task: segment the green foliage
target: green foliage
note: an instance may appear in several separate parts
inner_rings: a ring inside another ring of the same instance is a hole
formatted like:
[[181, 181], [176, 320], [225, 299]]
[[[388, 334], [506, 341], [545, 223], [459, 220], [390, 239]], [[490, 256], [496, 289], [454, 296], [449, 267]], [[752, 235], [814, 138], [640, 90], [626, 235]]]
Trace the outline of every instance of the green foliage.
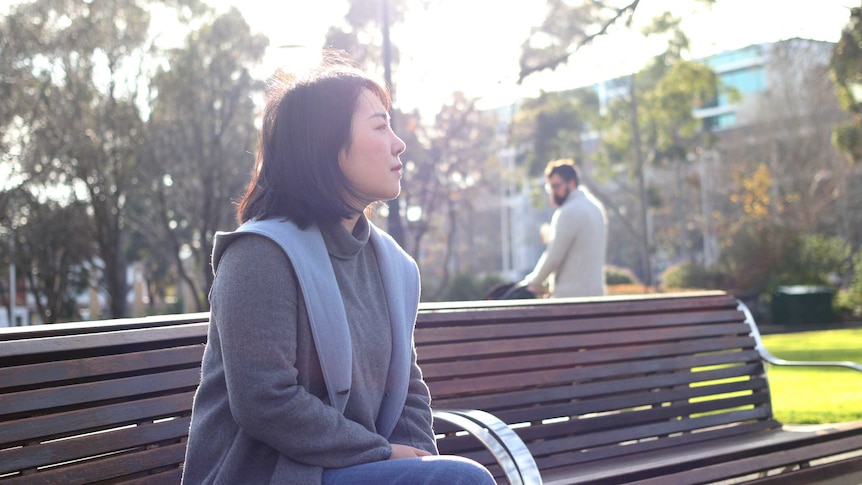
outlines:
[[580, 89], [566, 92], [542, 92], [539, 97], [524, 100], [519, 108], [512, 128], [514, 141], [520, 145], [531, 145], [519, 162], [525, 165], [531, 175], [541, 175], [548, 161], [564, 158], [580, 159], [582, 154], [581, 135], [598, 117], [598, 97], [593, 89]]
[[63, 204], [50, 200], [43, 202], [20, 190], [15, 197], [23, 207], [20, 212], [22, 216], [13, 234], [15, 241], [15, 262], [26, 279], [28, 288], [35, 298], [37, 310], [44, 323], [79, 320], [80, 316], [74, 298], [85, 290], [90, 282], [90, 269], [95, 250], [91, 234], [87, 231], [91, 224], [86, 205], [81, 202]]
[[853, 257], [852, 264], [854, 269], [852, 278], [848, 288], [844, 291], [840, 291], [836, 296], [835, 304], [836, 310], [846, 312], [857, 318], [862, 314], [862, 251]]
[[848, 155], [848, 159], [853, 163], [862, 159], [862, 126], [857, 120], [847, 122], [838, 124], [833, 127], [832, 138], [832, 144], [842, 152]]
[[842, 275], [849, 271], [852, 250], [847, 241], [840, 237], [832, 237], [820, 235], [806, 235], [801, 237], [799, 244], [795, 246], [786, 261], [777, 268], [771, 280], [771, 287], [782, 285], [827, 285], [832, 283], [833, 277]]
[[[19, 147], [14, 167], [27, 182], [34, 193], [50, 193], [58, 188], [75, 187], [74, 194], [86, 199], [89, 229], [102, 263], [102, 282], [109, 296], [110, 317], [120, 317], [126, 314], [126, 262], [123, 252], [127, 196], [139, 173], [139, 152], [145, 139], [138, 89], [146, 85], [147, 46], [150, 18], [147, 0], [120, 0], [108, 2], [81, 2], [74, 0], [37, 0], [15, 4], [7, 17], [0, 20], [0, 38], [4, 39], [3, 56], [2, 78], [7, 79], [6, 70], [17, 83], [4, 87], [4, 97], [15, 100], [4, 104], [0, 129], [11, 135], [6, 141]], [[6, 39], [14, 39], [7, 52]]]
[[723, 248], [720, 260], [720, 267], [734, 279], [733, 288], [735, 292], [746, 294], [760, 294], [769, 291], [771, 277], [788, 261], [799, 243], [799, 234], [795, 231], [777, 224], [758, 224], [752, 223], [743, 225], [729, 235], [730, 243]]
[[851, 113], [859, 113], [859, 102], [853, 99], [853, 84], [862, 83], [862, 7], [855, 7], [850, 9], [850, 16], [838, 42], [835, 46], [830, 63], [830, 74], [836, 86], [836, 91], [843, 108]]
[[604, 270], [605, 272], [605, 281], [607, 285], [639, 284], [640, 282], [632, 270], [611, 265], [606, 265]]
[[836, 278], [846, 274], [850, 271], [851, 248], [848, 242], [842, 238], [815, 234], [801, 234], [798, 229], [758, 219], [738, 225], [729, 237], [729, 242], [724, 246], [719, 264], [720, 272], [727, 276], [714, 288], [725, 288], [743, 294], [767, 294], [777, 287], [785, 285], [833, 285]]
[[730, 283], [730, 279], [725, 273], [718, 269], [711, 269], [695, 263], [683, 263], [668, 267], [661, 276], [662, 285], [666, 288], [709, 289], [727, 289]]
[[862, 7], [855, 7], [850, 9], [850, 17], [848, 23], [843, 30], [840, 38], [834, 49], [830, 64], [830, 75], [835, 85], [839, 102], [844, 110], [856, 116], [853, 121], [836, 125], [833, 130], [832, 140], [835, 147], [840, 151], [848, 155], [849, 160], [854, 163], [862, 159], [862, 128], [859, 117], [862, 112], [862, 99], [854, 99], [854, 96], [862, 86]]
[[[195, 309], [206, 310], [206, 294], [212, 281], [212, 271], [209, 264], [215, 230], [232, 229], [235, 225], [233, 201], [247, 184], [257, 137], [254, 121], [257, 108], [253, 100], [262, 90], [262, 84], [252, 78], [251, 69], [262, 60], [268, 41], [264, 36], [253, 34], [238, 9], [233, 8], [187, 35], [184, 45], [167, 53], [165, 66], [150, 81], [158, 95], [150, 102], [151, 112], [147, 125], [148, 142], [141, 154], [144, 184], [137, 185], [136, 212], [129, 217], [139, 236], [146, 239], [149, 247], [171, 248], [166, 252], [176, 272], [197, 294]], [[194, 269], [191, 273], [178, 257], [181, 247], [188, 248]], [[156, 270], [153, 260], [148, 260], [150, 269]]]

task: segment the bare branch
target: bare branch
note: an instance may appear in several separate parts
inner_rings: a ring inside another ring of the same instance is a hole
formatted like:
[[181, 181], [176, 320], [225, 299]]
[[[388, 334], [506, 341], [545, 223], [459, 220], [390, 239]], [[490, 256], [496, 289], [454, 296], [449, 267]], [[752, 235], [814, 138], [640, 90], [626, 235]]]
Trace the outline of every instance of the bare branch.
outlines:
[[528, 75], [547, 69], [554, 69], [560, 65], [567, 62], [570, 57], [582, 47], [589, 44], [598, 37], [607, 34], [607, 30], [621, 18], [627, 14], [631, 17], [634, 13], [638, 5], [640, 0], [632, 0], [630, 4], [617, 9], [614, 15], [602, 24], [599, 31], [593, 34], [585, 35], [578, 41], [568, 47], [565, 53], [534, 66], [526, 66], [522, 56], [521, 67], [517, 84], [521, 84]]

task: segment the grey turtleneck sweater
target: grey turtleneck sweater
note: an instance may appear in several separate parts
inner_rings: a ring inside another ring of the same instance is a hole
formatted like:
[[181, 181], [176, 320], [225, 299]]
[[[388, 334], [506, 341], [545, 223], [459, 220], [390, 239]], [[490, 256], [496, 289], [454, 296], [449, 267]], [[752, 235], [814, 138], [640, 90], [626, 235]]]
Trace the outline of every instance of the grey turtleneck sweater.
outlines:
[[305, 306], [292, 264], [280, 247], [270, 239], [252, 234], [236, 238], [223, 252], [211, 292], [211, 328], [203, 361], [202, 380], [195, 398], [183, 483], [320, 483], [322, 468], [334, 468], [387, 459], [391, 453], [389, 442], [409, 445], [436, 453], [431, 423], [428, 391], [413, 357], [407, 400], [400, 419], [388, 441], [377, 433], [375, 423], [380, 407], [391, 354], [392, 334], [381, 276], [367, 221], [362, 217], [352, 235], [339, 223], [321, 229], [348, 319], [353, 355], [351, 392], [343, 415], [330, 405]]

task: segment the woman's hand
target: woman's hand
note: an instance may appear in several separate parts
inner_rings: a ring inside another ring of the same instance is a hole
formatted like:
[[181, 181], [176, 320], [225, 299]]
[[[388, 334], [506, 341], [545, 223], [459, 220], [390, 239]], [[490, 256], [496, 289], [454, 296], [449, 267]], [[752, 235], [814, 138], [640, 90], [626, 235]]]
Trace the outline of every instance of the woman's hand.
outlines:
[[416, 457], [430, 456], [432, 454], [427, 451], [409, 446], [405, 445], [395, 444], [391, 444], [392, 453], [389, 459], [409, 458]]

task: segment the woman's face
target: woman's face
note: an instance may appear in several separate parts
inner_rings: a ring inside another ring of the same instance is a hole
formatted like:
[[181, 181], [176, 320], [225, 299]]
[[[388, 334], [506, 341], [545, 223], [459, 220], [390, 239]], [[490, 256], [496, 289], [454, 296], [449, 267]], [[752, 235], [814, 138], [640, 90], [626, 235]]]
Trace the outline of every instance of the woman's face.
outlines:
[[356, 201], [356, 208], [360, 211], [375, 201], [395, 199], [400, 192], [400, 183], [403, 167], [398, 156], [406, 149], [405, 143], [392, 131], [389, 122], [389, 116], [381, 100], [370, 90], [362, 89], [352, 118], [350, 147], [339, 152], [339, 166], [353, 190], [360, 200]]

